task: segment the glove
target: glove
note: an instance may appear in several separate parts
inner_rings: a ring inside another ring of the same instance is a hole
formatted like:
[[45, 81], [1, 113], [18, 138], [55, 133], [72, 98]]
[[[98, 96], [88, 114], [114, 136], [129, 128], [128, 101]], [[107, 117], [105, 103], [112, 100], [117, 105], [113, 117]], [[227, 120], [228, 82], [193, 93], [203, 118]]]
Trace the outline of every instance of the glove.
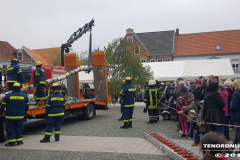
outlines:
[[145, 106], [143, 112], [144, 113], [148, 112], [147, 111], [147, 108]]
[[33, 86], [36, 87], [36, 83], [34, 83]]

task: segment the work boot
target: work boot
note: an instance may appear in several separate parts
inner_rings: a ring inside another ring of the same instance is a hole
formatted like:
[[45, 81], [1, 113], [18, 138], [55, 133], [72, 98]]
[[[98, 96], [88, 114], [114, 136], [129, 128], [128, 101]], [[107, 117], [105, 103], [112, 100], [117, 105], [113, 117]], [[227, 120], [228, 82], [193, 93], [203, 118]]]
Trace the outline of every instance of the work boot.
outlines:
[[60, 139], [55, 139], [56, 142], [60, 141]]
[[17, 145], [21, 145], [24, 144], [22, 140], [21, 142], [18, 142]]
[[8, 143], [4, 145], [7, 147], [16, 146], [16, 144], [14, 143]]
[[159, 121], [159, 117], [157, 117], [157, 121]]
[[122, 116], [121, 118], [118, 119], [118, 121], [123, 121], [124, 120]]
[[132, 128], [132, 121], [129, 121], [128, 127], [131, 128]]
[[128, 129], [128, 122], [124, 122], [124, 125], [119, 128], [125, 129]]
[[40, 143], [50, 142], [50, 140], [44, 139], [39, 141], [41, 142]]
[[154, 123], [157, 123], [157, 120], [154, 120]]
[[146, 123], [150, 124], [153, 124], [153, 120], [149, 120], [150, 121]]

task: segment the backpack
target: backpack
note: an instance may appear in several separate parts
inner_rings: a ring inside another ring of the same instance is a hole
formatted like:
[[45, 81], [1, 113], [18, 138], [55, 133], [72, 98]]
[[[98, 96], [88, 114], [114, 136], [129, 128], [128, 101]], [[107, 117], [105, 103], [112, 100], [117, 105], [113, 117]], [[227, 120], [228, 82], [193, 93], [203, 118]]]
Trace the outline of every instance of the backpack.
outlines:
[[188, 92], [180, 92], [180, 96], [182, 96], [186, 102], [188, 101], [187, 96], [188, 96]]

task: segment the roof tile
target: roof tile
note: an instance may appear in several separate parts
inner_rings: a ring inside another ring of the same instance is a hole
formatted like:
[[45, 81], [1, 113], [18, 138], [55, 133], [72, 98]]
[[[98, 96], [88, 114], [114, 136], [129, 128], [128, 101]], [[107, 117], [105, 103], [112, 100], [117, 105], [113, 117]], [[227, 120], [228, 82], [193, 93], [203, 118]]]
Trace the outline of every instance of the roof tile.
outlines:
[[[176, 36], [175, 51], [175, 56], [199, 55], [208, 54], [230, 53], [233, 53], [240, 52], [240, 30], [229, 30], [227, 31], [206, 32], [202, 33], [186, 34], [181, 34], [178, 36]], [[216, 50], [216, 45], [221, 45], [221, 50]]]

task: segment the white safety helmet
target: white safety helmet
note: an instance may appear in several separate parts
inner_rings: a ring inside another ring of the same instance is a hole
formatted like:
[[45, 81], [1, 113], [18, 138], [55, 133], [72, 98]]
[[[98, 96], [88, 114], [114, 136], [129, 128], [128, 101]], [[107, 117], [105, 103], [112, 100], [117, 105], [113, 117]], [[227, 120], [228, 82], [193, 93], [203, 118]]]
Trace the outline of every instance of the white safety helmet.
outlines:
[[155, 85], [156, 84], [155, 80], [149, 80], [148, 85]]

